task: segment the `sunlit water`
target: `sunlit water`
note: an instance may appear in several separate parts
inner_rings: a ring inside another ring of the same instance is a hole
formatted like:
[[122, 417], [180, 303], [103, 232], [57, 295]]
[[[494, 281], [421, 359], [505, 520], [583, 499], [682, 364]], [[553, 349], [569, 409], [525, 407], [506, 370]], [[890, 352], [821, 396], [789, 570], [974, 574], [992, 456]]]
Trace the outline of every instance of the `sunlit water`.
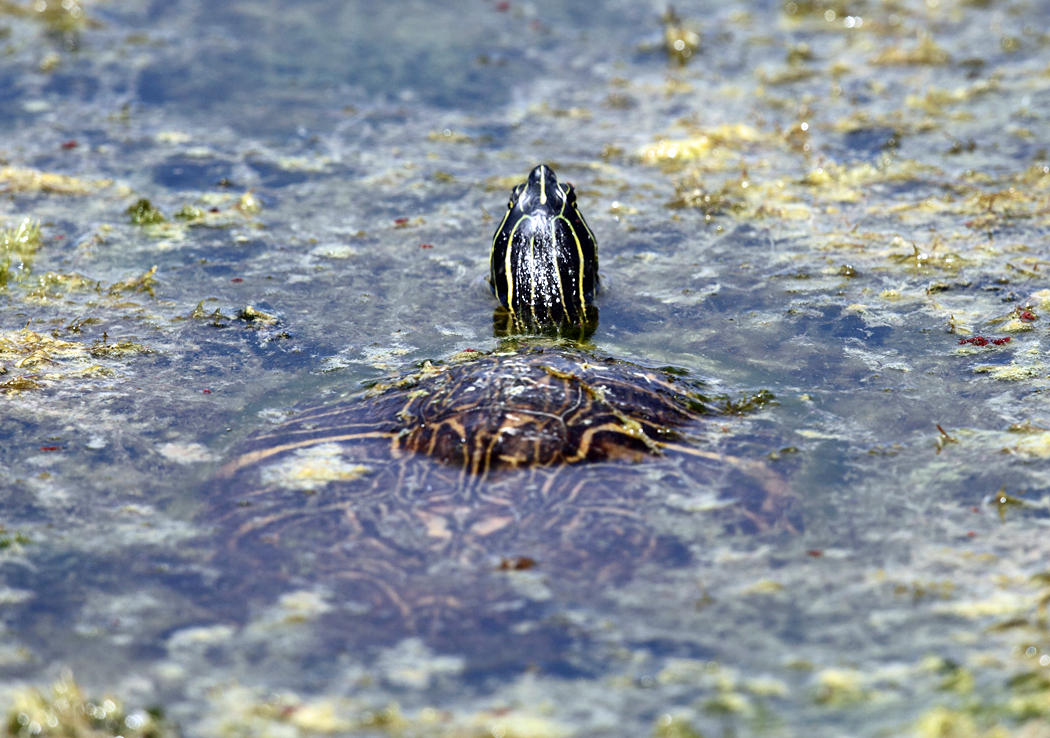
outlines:
[[[1050, 714], [1046, 517], [1050, 445], [1047, 352], [1050, 74], [1046, 9], [1037, 3], [680, 3], [669, 34], [663, 6], [621, 2], [592, 5], [477, 1], [465, 7], [420, 2], [92, 3], [18, 12], [22, 5], [0, 5], [0, 388], [0, 673], [7, 702], [70, 671], [89, 695], [116, 694], [130, 708], [159, 704], [186, 735], [330, 732], [539, 735], [880, 735], [1022, 729]], [[599, 239], [603, 294], [591, 351], [651, 367], [676, 366], [720, 398], [743, 399], [768, 389], [778, 402], [728, 421], [717, 448], [761, 462], [792, 488], [800, 529], [755, 533], [725, 526], [710, 509], [725, 489], [654, 488], [644, 523], [686, 547], [672, 568], [650, 559], [592, 598], [561, 597], [543, 569], [508, 573], [516, 606], [560, 639], [558, 659], [513, 650], [527, 618], [487, 660], [470, 647], [424, 637], [366, 639], [338, 617], [369, 618], [326, 577], [304, 568], [282, 594], [257, 570], [259, 596], [233, 602], [216, 587], [228, 580], [208, 516], [223, 460], [297, 407], [347, 400], [369, 383], [463, 351], [496, 349], [486, 274], [489, 242], [511, 187], [541, 161], [575, 184], [583, 212]], [[683, 66], [664, 50], [693, 31], [700, 45]], [[135, 224], [127, 209], [145, 197], [166, 220]]]

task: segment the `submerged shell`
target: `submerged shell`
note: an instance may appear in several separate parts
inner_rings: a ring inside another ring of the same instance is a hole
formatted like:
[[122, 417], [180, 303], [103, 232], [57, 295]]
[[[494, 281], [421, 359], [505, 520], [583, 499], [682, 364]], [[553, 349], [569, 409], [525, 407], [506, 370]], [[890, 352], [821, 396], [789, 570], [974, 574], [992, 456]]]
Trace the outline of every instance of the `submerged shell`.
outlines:
[[[690, 561], [690, 547], [652, 521], [667, 509], [655, 490], [730, 490], [733, 498], [707, 515], [746, 529], [776, 524], [783, 516], [788, 498], [779, 479], [758, 464], [724, 456], [696, 442], [710, 414], [695, 386], [664, 372], [577, 352], [548, 348], [493, 355], [423, 369], [344, 404], [307, 411], [253, 439], [224, 468], [208, 514], [223, 542], [218, 563], [227, 578], [222, 587], [269, 598], [293, 586], [322, 586], [360, 616], [343, 613], [331, 625], [351, 632], [356, 643], [390, 642], [406, 635], [424, 635], [433, 646], [489, 660], [512, 639], [524, 638], [539, 663], [559, 662], [566, 629], [536, 617], [601, 595], [604, 587], [629, 579], [640, 564], [679, 567]], [[514, 569], [530, 569], [543, 577], [544, 597], [521, 594]]]

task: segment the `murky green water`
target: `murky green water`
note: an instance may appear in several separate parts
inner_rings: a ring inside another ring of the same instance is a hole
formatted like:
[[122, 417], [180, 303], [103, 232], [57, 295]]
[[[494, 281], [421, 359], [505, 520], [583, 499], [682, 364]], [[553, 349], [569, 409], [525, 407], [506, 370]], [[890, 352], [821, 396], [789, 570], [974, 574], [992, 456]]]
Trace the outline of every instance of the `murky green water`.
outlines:
[[[666, 54], [663, 6], [613, 1], [598, 6], [477, 0], [464, 7], [418, 2], [47, 3], [0, 3], [0, 677], [5, 704], [29, 717], [27, 687], [45, 690], [68, 669], [88, 696], [118, 695], [128, 710], [158, 705], [184, 735], [829, 735], [1038, 735], [1050, 713], [1047, 510], [1050, 468], [1049, 340], [1050, 50], [1047, 8], [1033, 2], [678, 3], [681, 28], [668, 38], [700, 45], [684, 66]], [[527, 653], [495, 649], [491, 663], [420, 635], [391, 644], [366, 642], [339, 615], [363, 616], [328, 580], [303, 573], [285, 593], [223, 606], [216, 540], [201, 517], [221, 464], [241, 442], [301, 405], [348, 398], [366, 383], [463, 350], [496, 348], [486, 274], [489, 240], [512, 184], [543, 160], [576, 185], [583, 211], [599, 239], [603, 284], [595, 351], [650, 366], [675, 365], [730, 398], [770, 389], [779, 403], [733, 421], [719, 449], [761, 460], [794, 489], [801, 531], [731, 532], [713, 523], [700, 502], [671, 488], [646, 523], [685, 542], [688, 566], [645, 566], [591, 600], [550, 598], [542, 569], [507, 575], [544, 626], [563, 635], [564, 658], [536, 665]], [[134, 224], [128, 209], [145, 197], [164, 221]]]

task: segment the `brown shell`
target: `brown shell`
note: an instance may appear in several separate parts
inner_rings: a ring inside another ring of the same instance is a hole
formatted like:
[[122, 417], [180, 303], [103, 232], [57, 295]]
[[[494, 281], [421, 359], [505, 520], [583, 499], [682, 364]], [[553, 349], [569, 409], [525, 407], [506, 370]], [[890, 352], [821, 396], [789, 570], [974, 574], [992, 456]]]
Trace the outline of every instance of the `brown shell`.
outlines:
[[[429, 635], [433, 644], [461, 650], [465, 623], [473, 623], [471, 640], [502, 633], [542, 606], [513, 593], [516, 571], [540, 572], [559, 599], [592, 596], [604, 586], [628, 579], [642, 561], [673, 568], [691, 560], [688, 545], [651, 523], [666, 508], [661, 493], [714, 486], [732, 491], [733, 501], [706, 518], [754, 530], [782, 520], [788, 497], [780, 480], [763, 466], [706, 449], [697, 441], [711, 415], [695, 386], [662, 371], [561, 349], [540, 348], [433, 366], [371, 391], [349, 403], [307, 411], [253, 438], [223, 469], [207, 516], [223, 541], [219, 565], [239, 587], [269, 597], [289, 587], [320, 584], [364, 610], [356, 620], [345, 615], [338, 622], [371, 643], [411, 634]], [[532, 649], [553, 648], [544, 628], [532, 628]], [[468, 650], [479, 654], [491, 647], [476, 645]]]

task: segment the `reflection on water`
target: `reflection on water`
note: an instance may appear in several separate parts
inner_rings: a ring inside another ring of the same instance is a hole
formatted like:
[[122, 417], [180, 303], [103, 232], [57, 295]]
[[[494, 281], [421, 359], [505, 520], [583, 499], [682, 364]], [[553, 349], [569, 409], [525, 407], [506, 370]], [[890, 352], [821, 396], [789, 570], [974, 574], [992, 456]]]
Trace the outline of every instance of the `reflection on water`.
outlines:
[[511, 338], [524, 335], [543, 335], [565, 338], [569, 340], [583, 342], [590, 338], [597, 328], [599, 321], [599, 307], [590, 303], [585, 309], [582, 319], [579, 323], [574, 322], [552, 325], [546, 322], [536, 323], [532, 322], [527, 314], [514, 313], [501, 306], [494, 309], [492, 317], [492, 335], [499, 338]]

